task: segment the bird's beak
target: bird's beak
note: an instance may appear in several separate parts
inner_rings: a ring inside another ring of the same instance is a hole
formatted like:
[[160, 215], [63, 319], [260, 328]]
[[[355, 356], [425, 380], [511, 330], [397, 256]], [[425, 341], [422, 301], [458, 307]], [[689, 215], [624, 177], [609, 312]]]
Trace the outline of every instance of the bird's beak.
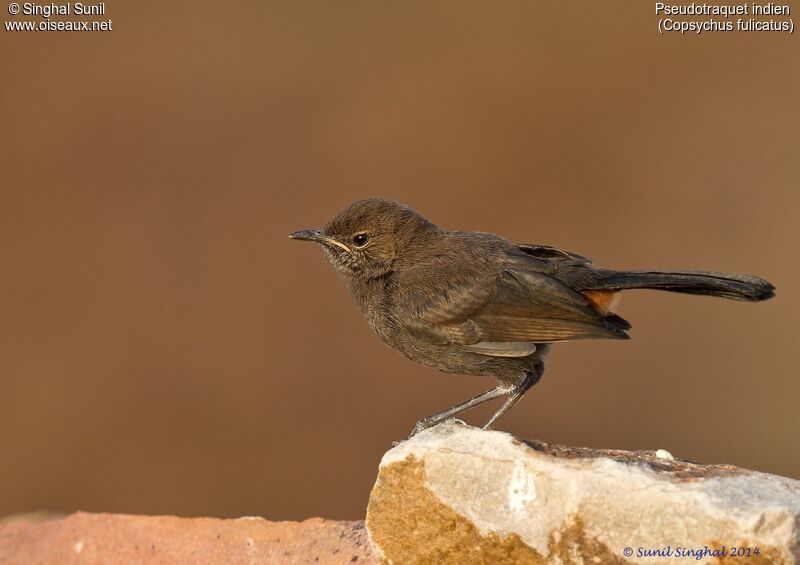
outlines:
[[316, 229], [311, 229], [307, 230], [303, 230], [295, 232], [289, 235], [289, 239], [305, 240], [319, 242], [323, 239], [320, 230]]
[[311, 241], [327, 245], [333, 247], [337, 247], [349, 253], [351, 249], [345, 245], [338, 241], [329, 237], [322, 235], [321, 231], [317, 229], [311, 229], [309, 230], [303, 230], [295, 232], [289, 235], [290, 239]]

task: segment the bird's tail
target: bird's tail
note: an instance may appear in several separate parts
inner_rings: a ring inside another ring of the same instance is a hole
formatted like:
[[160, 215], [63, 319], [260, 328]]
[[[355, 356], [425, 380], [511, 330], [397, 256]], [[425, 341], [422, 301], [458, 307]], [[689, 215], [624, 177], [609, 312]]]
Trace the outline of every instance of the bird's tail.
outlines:
[[615, 271], [602, 269], [596, 271], [597, 277], [593, 282], [592, 289], [622, 290], [627, 289], [654, 289], [682, 293], [717, 296], [735, 300], [754, 301], [764, 300], [774, 296], [774, 286], [766, 280], [754, 276], [728, 273], [693, 271]]

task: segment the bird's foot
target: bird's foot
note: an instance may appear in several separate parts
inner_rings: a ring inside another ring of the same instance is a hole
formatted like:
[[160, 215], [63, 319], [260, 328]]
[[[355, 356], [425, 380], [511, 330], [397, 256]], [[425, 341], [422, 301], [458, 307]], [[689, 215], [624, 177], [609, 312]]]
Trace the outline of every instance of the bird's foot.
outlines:
[[447, 423], [453, 423], [467, 426], [465, 421], [461, 419], [453, 417], [443, 420], [432, 417], [424, 418], [417, 422], [409, 437], [410, 438], [422, 431], [440, 424]]
[[[439, 420], [433, 417], [427, 417], [418, 421], [407, 439], [410, 439], [423, 430], [445, 423], [452, 423], [467, 426], [467, 422], [459, 418], [453, 417], [443, 420]], [[408, 440], [402, 440], [398, 441], [393, 441], [391, 444], [392, 449], [393, 448]]]
[[409, 436], [409, 439], [424, 430], [434, 426], [439, 422], [430, 418], [423, 418], [416, 423], [414, 427]]

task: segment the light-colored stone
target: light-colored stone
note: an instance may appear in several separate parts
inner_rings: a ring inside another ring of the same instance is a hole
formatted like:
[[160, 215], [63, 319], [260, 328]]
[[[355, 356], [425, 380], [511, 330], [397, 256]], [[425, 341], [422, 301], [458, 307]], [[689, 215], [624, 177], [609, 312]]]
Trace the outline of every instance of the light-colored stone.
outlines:
[[261, 518], [218, 519], [208, 518], [181, 518], [170, 516], [141, 516], [79, 513], [62, 518], [48, 519], [24, 517], [0, 522], [0, 564], [5, 565], [96, 565], [271, 564], [343, 564], [354, 565], [375, 563], [368, 548], [363, 522], [341, 522], [314, 518], [301, 522], [271, 522]]
[[[598, 563], [796, 563], [800, 557], [800, 481], [724, 465], [700, 465], [654, 452], [634, 452], [563, 447], [536, 442], [521, 442], [507, 433], [487, 431], [449, 422], [423, 432], [385, 453], [370, 500], [366, 523], [373, 549], [383, 562], [398, 564], [435, 563], [558, 563], [567, 564]], [[746, 554], [733, 556], [733, 547]], [[642, 553], [660, 550], [661, 556]]]

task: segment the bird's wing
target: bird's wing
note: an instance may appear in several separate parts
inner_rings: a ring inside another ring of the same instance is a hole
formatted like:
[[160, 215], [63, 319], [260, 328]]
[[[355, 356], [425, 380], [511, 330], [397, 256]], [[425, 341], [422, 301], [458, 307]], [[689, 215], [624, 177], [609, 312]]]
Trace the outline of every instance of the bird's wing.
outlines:
[[626, 334], [603, 317], [584, 296], [550, 275], [530, 269], [527, 264], [512, 260], [490, 271], [466, 269], [463, 265], [435, 268], [420, 266], [406, 273], [422, 284], [396, 286], [410, 290], [397, 293], [398, 303], [402, 305], [404, 315], [396, 317], [406, 328], [419, 338], [434, 344], [455, 344], [469, 347], [477, 352], [497, 356], [519, 356], [531, 354], [531, 344], [589, 338], [626, 338]]
[[551, 246], [532, 244], [517, 244], [516, 248], [531, 257], [547, 261], [564, 262], [586, 266], [593, 266], [592, 260], [578, 254], [556, 248]]

